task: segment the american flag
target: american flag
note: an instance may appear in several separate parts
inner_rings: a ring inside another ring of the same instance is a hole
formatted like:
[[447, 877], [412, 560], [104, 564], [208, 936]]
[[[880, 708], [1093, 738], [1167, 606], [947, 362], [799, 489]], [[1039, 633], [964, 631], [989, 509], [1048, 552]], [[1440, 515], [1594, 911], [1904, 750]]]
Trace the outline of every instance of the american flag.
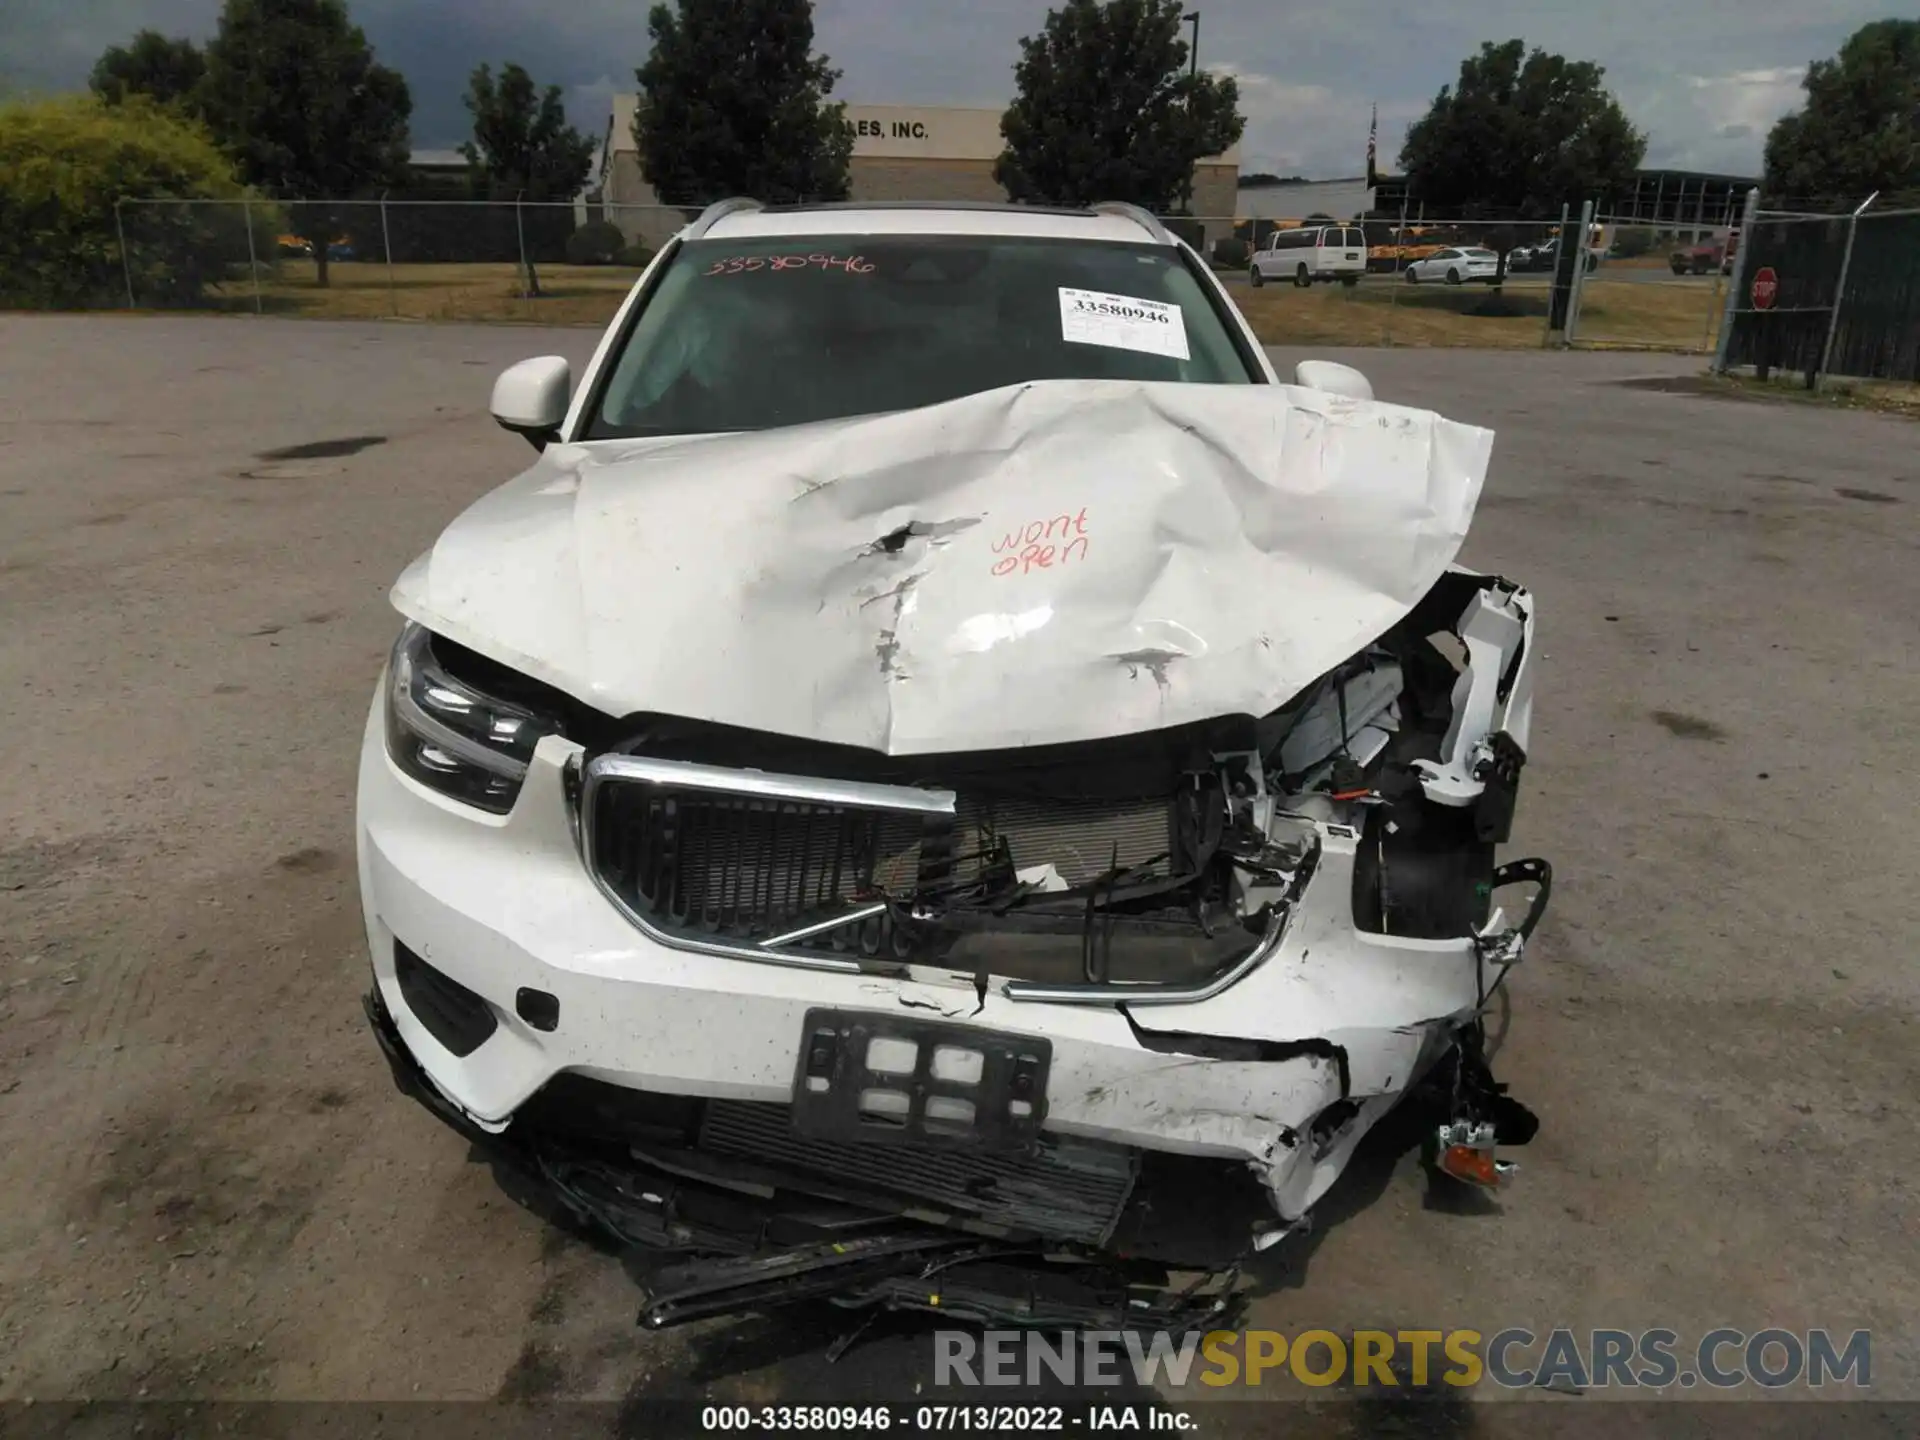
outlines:
[[1373, 108], [1367, 151], [1366, 182], [1369, 189], [1378, 185], [1377, 162], [1377, 130], [1378, 126], [1377, 103]]

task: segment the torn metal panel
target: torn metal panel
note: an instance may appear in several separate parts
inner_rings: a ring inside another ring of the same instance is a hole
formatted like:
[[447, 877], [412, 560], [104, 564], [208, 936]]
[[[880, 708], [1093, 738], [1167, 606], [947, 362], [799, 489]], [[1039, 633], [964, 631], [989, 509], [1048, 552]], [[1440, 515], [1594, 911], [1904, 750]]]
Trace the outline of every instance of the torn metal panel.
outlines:
[[1271, 1162], [1284, 1134], [1304, 1128], [1322, 1109], [1341, 1098], [1341, 1074], [1334, 1060], [1316, 1056], [1269, 1062], [1216, 1061], [1200, 1063], [1171, 1056], [1157, 1066], [1115, 1075], [1063, 1102], [1061, 1120], [1142, 1137], [1158, 1149], [1185, 1154], [1239, 1153], [1259, 1169]]
[[1457, 807], [1470, 805], [1482, 795], [1497, 760], [1495, 737], [1505, 734], [1523, 757], [1529, 741], [1533, 693], [1534, 625], [1530, 598], [1514, 587], [1490, 587], [1475, 594], [1454, 628], [1469, 657], [1452, 696], [1452, 720], [1438, 760], [1418, 763], [1425, 794], [1436, 803]]
[[432, 629], [611, 714], [660, 713], [906, 755], [1027, 746], [1160, 729], [1228, 714], [1266, 714], [1387, 629], [1417, 603], [1457, 553], [1484, 480], [1492, 434], [1421, 411], [1295, 387], [1047, 380], [917, 410], [758, 433], [550, 447], [530, 472], [473, 505], [396, 583], [395, 605]]
[[1291, 916], [1278, 946], [1237, 985], [1203, 1000], [1165, 1007], [1128, 1004], [1137, 1027], [1150, 1033], [1164, 1029], [1250, 1041], [1290, 1043], [1321, 1039], [1337, 1044], [1350, 1031], [1373, 1037], [1368, 1045], [1354, 1047], [1349, 1057], [1352, 1088], [1363, 1095], [1396, 1078], [1404, 1083], [1407, 1067], [1397, 1063], [1398, 1031], [1410, 1025], [1469, 1012], [1475, 1003], [1473, 938], [1423, 939], [1368, 933], [1355, 927], [1352, 906], [1354, 866], [1361, 839], [1349, 826], [1321, 826], [1316, 869]]

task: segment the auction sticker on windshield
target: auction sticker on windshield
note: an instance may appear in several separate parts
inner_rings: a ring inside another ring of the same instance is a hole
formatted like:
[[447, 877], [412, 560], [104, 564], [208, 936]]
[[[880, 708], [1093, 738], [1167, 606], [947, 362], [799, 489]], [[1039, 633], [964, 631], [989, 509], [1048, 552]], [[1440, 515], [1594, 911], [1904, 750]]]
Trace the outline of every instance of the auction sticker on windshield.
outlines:
[[1183, 315], [1177, 305], [1121, 295], [1060, 287], [1059, 292], [1063, 340], [1072, 343], [1092, 344], [1188, 360], [1190, 356]]

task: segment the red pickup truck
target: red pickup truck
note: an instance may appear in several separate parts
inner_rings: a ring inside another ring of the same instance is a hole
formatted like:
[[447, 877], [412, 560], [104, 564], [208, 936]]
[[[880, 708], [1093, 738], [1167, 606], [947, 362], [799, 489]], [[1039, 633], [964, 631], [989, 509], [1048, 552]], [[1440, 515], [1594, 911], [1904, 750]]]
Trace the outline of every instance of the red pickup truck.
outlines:
[[1732, 262], [1737, 250], [1738, 234], [1731, 234], [1725, 238], [1675, 250], [1670, 254], [1670, 265], [1674, 275], [1707, 275], [1716, 269], [1723, 274], [1731, 274]]

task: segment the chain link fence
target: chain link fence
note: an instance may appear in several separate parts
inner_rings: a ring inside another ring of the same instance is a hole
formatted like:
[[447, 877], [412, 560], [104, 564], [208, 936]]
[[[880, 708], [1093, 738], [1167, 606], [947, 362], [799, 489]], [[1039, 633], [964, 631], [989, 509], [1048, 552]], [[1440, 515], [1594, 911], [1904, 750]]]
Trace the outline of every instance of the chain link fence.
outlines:
[[[93, 305], [115, 303], [130, 309], [194, 309], [321, 317], [536, 321], [561, 324], [606, 325], [651, 257], [698, 213], [701, 207], [456, 200], [411, 198], [312, 202], [202, 201], [128, 198], [115, 208], [120, 274], [88, 277]], [[1235, 233], [1233, 216], [1171, 216], [1163, 221], [1203, 254]]]
[[[1209, 257], [1262, 339], [1271, 344], [1496, 348], [1539, 348], [1562, 326], [1555, 300], [1563, 221], [1462, 220], [1410, 214], [1335, 222], [1319, 215], [1238, 222], [1229, 242], [1217, 243]], [[1329, 246], [1315, 242], [1313, 231], [1359, 238], [1362, 244]], [[1327, 273], [1315, 274], [1330, 250], [1336, 260]], [[1296, 257], [1316, 254], [1313, 264]]]
[[[1262, 339], [1271, 344], [1535, 348], [1556, 343], [1711, 351], [1730, 287], [1735, 227], [1703, 211], [1684, 223], [1655, 226], [1631, 215], [1590, 218], [1583, 249], [1578, 213], [1555, 221], [1452, 220], [1419, 213], [1344, 219], [1315, 214], [1289, 219], [1200, 216], [1161, 217], [1211, 263]], [[83, 303], [139, 309], [207, 309], [270, 315], [606, 325], [652, 255], [699, 212], [693, 207], [400, 198], [320, 202], [128, 200], [116, 209], [117, 253], [89, 256]], [[1864, 269], [1878, 294], [1900, 293], [1896, 262], [1877, 251]], [[1327, 272], [1298, 284], [1299, 248], [1305, 242], [1317, 257], [1339, 252]], [[1844, 331], [1848, 355], [1890, 343], [1856, 327]], [[1277, 237], [1291, 261], [1268, 264]]]
[[605, 324], [657, 248], [687, 223], [689, 212], [676, 207], [413, 199], [310, 202], [135, 200], [121, 201], [116, 218], [123, 264], [124, 305], [131, 309], [193, 308], [336, 318], [393, 318]]
[[1590, 235], [1591, 265], [1578, 288], [1574, 315], [1566, 333], [1567, 343], [1585, 348], [1665, 350], [1706, 354], [1713, 350], [1726, 301], [1728, 276], [1736, 248], [1735, 228], [1719, 204], [1710, 211], [1704, 202], [1693, 213], [1656, 224], [1630, 214], [1608, 213], [1595, 207]]

